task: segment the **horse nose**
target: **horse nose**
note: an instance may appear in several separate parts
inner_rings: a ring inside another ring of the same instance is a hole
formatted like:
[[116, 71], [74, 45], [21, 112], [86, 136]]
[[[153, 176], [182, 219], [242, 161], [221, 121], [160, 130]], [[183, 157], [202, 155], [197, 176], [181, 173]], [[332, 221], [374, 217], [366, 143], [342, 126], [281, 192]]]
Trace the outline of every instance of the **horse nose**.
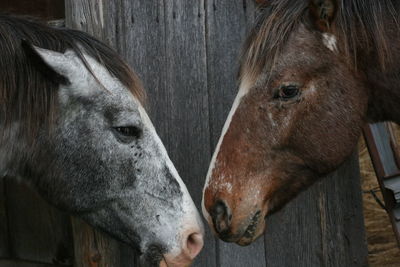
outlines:
[[160, 263], [159, 267], [185, 267], [189, 266], [194, 259], [200, 252], [202, 249], [204, 244], [202, 231], [203, 230], [200, 229], [196, 230], [188, 231], [186, 235], [183, 235], [182, 241], [183, 241], [181, 253], [176, 256], [168, 255], [164, 255], [164, 260]]
[[224, 201], [220, 200], [218, 200], [211, 209], [210, 215], [211, 215], [215, 230], [219, 234], [229, 231], [229, 230], [231, 223], [232, 215], [230, 210], [228, 206]]
[[186, 239], [186, 248], [183, 249], [187, 252], [188, 257], [192, 260], [198, 255], [202, 248], [204, 243], [202, 234], [197, 232], [195, 232], [190, 234], [189, 234], [187, 238]]

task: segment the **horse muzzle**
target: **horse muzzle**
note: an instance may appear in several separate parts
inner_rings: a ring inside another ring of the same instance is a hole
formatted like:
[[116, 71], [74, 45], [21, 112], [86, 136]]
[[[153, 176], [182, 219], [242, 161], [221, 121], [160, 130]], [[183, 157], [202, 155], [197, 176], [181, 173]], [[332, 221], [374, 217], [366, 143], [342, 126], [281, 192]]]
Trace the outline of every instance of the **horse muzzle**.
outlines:
[[263, 233], [265, 229], [265, 222], [264, 218], [265, 214], [259, 209], [249, 215], [243, 215], [237, 212], [233, 217], [230, 207], [225, 201], [219, 200], [212, 207], [210, 212], [211, 222], [209, 222], [214, 231], [218, 236], [222, 240], [226, 242], [233, 242], [243, 246], [249, 245]]
[[159, 266], [162, 267], [186, 267], [190, 265], [194, 259], [200, 252], [203, 247], [204, 243], [203, 238], [203, 233], [202, 229], [192, 229], [187, 231], [182, 235], [182, 239], [180, 251], [177, 253], [170, 253], [164, 254]]

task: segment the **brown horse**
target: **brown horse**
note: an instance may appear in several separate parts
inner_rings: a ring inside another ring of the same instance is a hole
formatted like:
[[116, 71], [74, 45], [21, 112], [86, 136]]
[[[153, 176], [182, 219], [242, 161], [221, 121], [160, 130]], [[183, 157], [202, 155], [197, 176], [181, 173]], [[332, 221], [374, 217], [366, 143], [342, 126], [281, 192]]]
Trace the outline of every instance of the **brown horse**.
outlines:
[[400, 123], [400, 33], [398, 24], [400, 1], [385, 0], [275, 0], [266, 5], [245, 46], [241, 61], [239, 92], [234, 102], [211, 162], [203, 194], [203, 212], [209, 223], [221, 239], [243, 245], [248, 245], [264, 232], [266, 216], [276, 211], [321, 177], [335, 170], [349, 157], [356, 146], [362, 127], [365, 123], [389, 120]]

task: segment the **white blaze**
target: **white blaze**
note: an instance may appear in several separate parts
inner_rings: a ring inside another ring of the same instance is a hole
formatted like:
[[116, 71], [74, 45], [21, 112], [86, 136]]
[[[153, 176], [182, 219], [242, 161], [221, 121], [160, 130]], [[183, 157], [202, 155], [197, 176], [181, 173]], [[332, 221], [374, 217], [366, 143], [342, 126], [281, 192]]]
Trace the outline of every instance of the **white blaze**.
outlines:
[[218, 142], [211, 160], [210, 164], [206, 178], [206, 181], [203, 189], [202, 206], [202, 211], [205, 218], [209, 221], [210, 217], [210, 216], [205, 207], [204, 202], [204, 195], [206, 187], [208, 187], [210, 177], [211, 177], [212, 172], [215, 167], [216, 159], [220, 149], [223, 139], [229, 128], [233, 117], [243, 97], [248, 93], [251, 86], [248, 78], [244, 77], [243, 81], [242, 81], [237, 95], [232, 106], [229, 114], [222, 130], [221, 135]]
[[[199, 217], [197, 209], [188, 191], [186, 186], [181, 178], [172, 162], [169, 157], [167, 152], [152, 123], [146, 112], [142, 106], [138, 103], [139, 107], [138, 109], [143, 123], [147, 129], [149, 129], [158, 147], [163, 155], [167, 167], [172, 175], [178, 183], [180, 187], [183, 196], [182, 199], [182, 207], [184, 215], [181, 222], [178, 222], [181, 224], [180, 227], [193, 226], [198, 226], [203, 235], [203, 226]], [[181, 248], [172, 245], [172, 250], [169, 251], [169, 255], [178, 256], [181, 252]], [[175, 225], [178, 221], [172, 221], [168, 223], [171, 225]]]

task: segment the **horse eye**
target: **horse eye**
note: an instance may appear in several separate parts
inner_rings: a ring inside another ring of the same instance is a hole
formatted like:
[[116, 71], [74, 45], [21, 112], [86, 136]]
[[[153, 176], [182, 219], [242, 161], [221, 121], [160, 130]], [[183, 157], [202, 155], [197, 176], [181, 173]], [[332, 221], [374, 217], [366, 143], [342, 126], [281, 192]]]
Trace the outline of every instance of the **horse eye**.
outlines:
[[118, 132], [118, 134], [125, 137], [129, 137], [140, 138], [141, 134], [142, 134], [142, 130], [139, 128], [135, 126], [127, 126], [125, 127], [117, 127], [113, 128]]
[[287, 85], [289, 86], [282, 86], [280, 89], [279, 94], [279, 98], [281, 98], [283, 100], [288, 100], [298, 95], [299, 93], [299, 89], [297, 86], [291, 85]]

